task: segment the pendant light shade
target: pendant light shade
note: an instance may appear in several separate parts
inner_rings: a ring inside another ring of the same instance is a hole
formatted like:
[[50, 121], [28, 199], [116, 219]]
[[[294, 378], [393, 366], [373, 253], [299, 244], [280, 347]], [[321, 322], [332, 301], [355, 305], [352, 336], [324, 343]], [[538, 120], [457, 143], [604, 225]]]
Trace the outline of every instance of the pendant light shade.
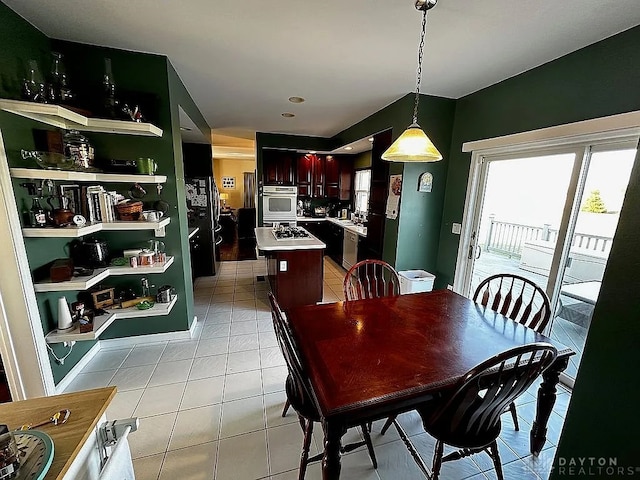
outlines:
[[415, 7], [423, 13], [422, 27], [418, 55], [417, 79], [414, 105], [413, 120], [412, 124], [405, 130], [381, 156], [381, 159], [392, 162], [432, 162], [442, 160], [442, 156], [433, 143], [417, 123], [420, 86], [421, 80], [423, 53], [427, 19], [427, 11], [436, 6], [437, 0], [416, 0]]
[[426, 134], [423, 131], [418, 124], [414, 123], [405, 130], [381, 156], [383, 160], [394, 162], [431, 162], [441, 160], [443, 157]]

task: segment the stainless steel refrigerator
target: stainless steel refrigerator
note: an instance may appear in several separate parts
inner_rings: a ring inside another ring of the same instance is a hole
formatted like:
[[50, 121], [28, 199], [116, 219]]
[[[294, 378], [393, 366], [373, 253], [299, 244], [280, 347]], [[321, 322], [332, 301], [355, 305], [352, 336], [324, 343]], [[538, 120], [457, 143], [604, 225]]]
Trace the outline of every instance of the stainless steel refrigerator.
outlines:
[[220, 211], [220, 199], [219, 192], [213, 177], [193, 177], [185, 179], [185, 183], [187, 210], [188, 225], [190, 229], [196, 228], [200, 229], [190, 239], [191, 262], [193, 278], [216, 275], [219, 270], [220, 259], [219, 246], [222, 242], [221, 232], [222, 228], [219, 221]]

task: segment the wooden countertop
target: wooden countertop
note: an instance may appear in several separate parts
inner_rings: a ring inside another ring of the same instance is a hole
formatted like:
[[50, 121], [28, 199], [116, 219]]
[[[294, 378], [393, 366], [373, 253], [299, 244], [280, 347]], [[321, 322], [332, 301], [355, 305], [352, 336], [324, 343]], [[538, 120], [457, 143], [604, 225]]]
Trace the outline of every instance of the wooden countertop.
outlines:
[[54, 440], [54, 460], [44, 480], [62, 479], [82, 447], [92, 434], [99, 420], [116, 394], [116, 386], [97, 389], [78, 392], [0, 404], [0, 419], [13, 430], [27, 423], [37, 424], [49, 418], [56, 412], [62, 409], [68, 409], [71, 413], [66, 423], [58, 426], [50, 424], [36, 428], [46, 433]]
[[271, 227], [259, 227], [255, 229], [257, 246], [259, 250], [268, 251], [281, 251], [304, 250], [322, 249], [326, 248], [326, 244], [325, 244], [312, 235], [310, 238], [302, 238], [282, 240], [277, 240], [273, 235]]

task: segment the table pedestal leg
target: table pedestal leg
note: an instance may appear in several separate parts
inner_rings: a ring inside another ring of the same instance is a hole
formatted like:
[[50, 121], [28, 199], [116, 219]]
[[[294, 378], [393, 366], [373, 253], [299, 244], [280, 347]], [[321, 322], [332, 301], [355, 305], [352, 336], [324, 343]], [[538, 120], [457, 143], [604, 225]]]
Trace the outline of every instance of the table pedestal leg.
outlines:
[[322, 480], [339, 480], [341, 469], [340, 451], [341, 447], [341, 438], [347, 430], [342, 425], [338, 425], [330, 422], [323, 422], [324, 432], [325, 436], [324, 443], [324, 455], [322, 461]]
[[556, 400], [556, 387], [559, 381], [559, 374], [567, 368], [569, 359], [568, 357], [563, 357], [555, 361], [542, 375], [543, 381], [539, 388], [538, 393], [536, 416], [530, 435], [530, 450], [532, 454], [537, 456], [543, 448], [546, 441], [547, 423]]

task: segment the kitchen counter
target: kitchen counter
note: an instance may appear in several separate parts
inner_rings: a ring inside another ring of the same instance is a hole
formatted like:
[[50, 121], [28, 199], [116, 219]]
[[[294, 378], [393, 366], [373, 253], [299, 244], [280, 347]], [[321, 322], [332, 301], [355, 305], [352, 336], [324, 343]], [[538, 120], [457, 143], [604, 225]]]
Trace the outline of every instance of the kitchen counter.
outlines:
[[268, 279], [271, 291], [276, 298], [281, 308], [285, 310], [293, 307], [321, 302], [323, 298], [323, 292], [324, 250], [327, 246], [315, 237], [283, 240], [276, 240], [270, 227], [260, 227], [255, 229], [256, 235], [257, 248], [264, 252], [266, 258]]
[[334, 224], [339, 226], [347, 230], [354, 232], [363, 237], [367, 237], [367, 228], [360, 225], [355, 224], [349, 220], [343, 220], [333, 217], [297, 217], [296, 220], [298, 222], [318, 222], [327, 221]]
[[52, 438], [54, 445], [54, 457], [53, 462], [44, 480], [63, 479], [84, 445], [94, 436], [97, 425], [116, 393], [116, 386], [78, 392], [0, 404], [0, 419], [11, 429], [20, 428], [23, 424], [32, 423], [36, 424], [49, 418], [56, 412], [62, 409], [68, 409], [71, 413], [66, 423], [56, 426], [49, 424], [36, 428], [46, 433]]
[[326, 244], [322, 242], [315, 237], [281, 240], [276, 240], [272, 233], [272, 227], [255, 227], [256, 241], [258, 249], [266, 252], [273, 251], [311, 250], [322, 249], [326, 249]]

